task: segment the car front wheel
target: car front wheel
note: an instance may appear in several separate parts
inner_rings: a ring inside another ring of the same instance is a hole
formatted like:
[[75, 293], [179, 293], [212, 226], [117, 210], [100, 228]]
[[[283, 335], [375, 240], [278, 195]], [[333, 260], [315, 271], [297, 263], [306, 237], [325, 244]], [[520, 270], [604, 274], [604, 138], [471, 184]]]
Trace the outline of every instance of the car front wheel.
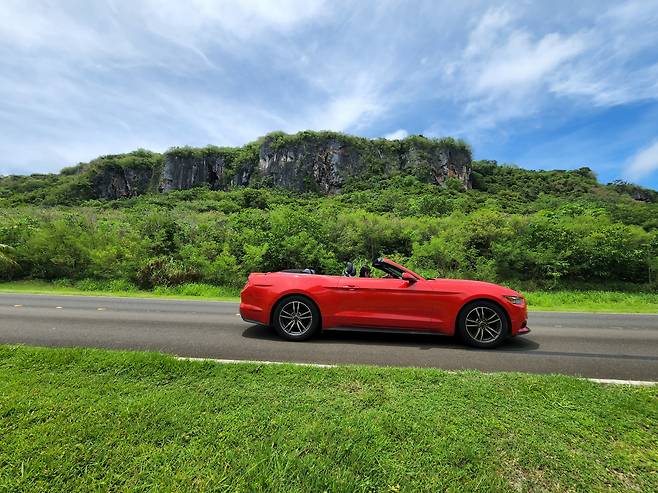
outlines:
[[298, 341], [305, 340], [311, 337], [319, 330], [320, 324], [320, 314], [314, 303], [305, 297], [295, 295], [283, 299], [277, 306], [273, 315], [273, 325], [278, 334], [285, 339], [293, 341]]
[[464, 307], [460, 313], [457, 326], [458, 332], [462, 339], [469, 345], [480, 348], [492, 348], [501, 344], [507, 337], [509, 333], [509, 325], [503, 309], [496, 304], [492, 302], [482, 300], [470, 303]]

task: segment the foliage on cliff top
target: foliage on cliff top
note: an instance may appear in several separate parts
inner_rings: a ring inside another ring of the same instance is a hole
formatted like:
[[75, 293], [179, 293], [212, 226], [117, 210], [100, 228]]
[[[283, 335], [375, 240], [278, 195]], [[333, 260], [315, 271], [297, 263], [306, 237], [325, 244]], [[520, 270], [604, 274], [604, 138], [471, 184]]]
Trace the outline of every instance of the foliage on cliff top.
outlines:
[[51, 205], [70, 205], [94, 198], [92, 183], [94, 179], [108, 169], [120, 169], [124, 170], [151, 169], [154, 174], [158, 174], [162, 168], [163, 158], [161, 154], [143, 149], [139, 149], [130, 153], [101, 156], [87, 163], [80, 163], [75, 166], [65, 168], [58, 174], [36, 174], [28, 176], [16, 176], [0, 177], [0, 201], [4, 198], [10, 199], [10, 203], [25, 203]]
[[382, 151], [386, 154], [403, 154], [413, 147], [424, 149], [430, 148], [445, 149], [464, 153], [471, 160], [472, 152], [471, 147], [463, 140], [450, 137], [438, 138], [428, 138], [421, 135], [412, 135], [402, 139], [391, 140], [380, 138], [374, 140], [333, 131], [313, 131], [307, 130], [292, 134], [288, 134], [284, 132], [271, 132], [264, 137], [264, 141], [274, 150], [298, 146], [308, 143], [335, 141], [342, 145], [346, 145], [365, 153], [365, 159], [369, 159], [368, 152]]
[[[337, 140], [350, 145], [359, 152], [366, 166], [363, 175], [345, 185], [345, 191], [370, 189], [389, 182], [382, 180], [381, 167], [385, 161], [402, 155], [411, 149], [423, 153], [430, 149], [450, 149], [471, 155], [470, 147], [465, 142], [451, 138], [431, 139], [418, 135], [413, 135], [400, 140], [368, 139], [330, 131], [304, 131], [293, 134], [273, 132], [241, 147], [220, 147], [210, 145], [202, 148], [175, 147], [162, 154], [141, 149], [130, 153], [102, 156], [86, 163], [63, 169], [60, 174], [42, 174], [0, 177], [0, 204], [14, 205], [19, 204], [70, 205], [83, 202], [94, 197], [91, 185], [94, 178], [109, 168], [132, 169], [152, 169], [155, 175], [161, 170], [166, 156], [185, 158], [223, 158], [227, 175], [258, 163], [260, 149], [264, 142], [273, 149], [319, 141]], [[589, 168], [570, 171], [534, 171], [499, 165], [494, 161], [475, 161], [473, 165], [472, 182], [473, 188], [491, 194], [510, 196], [512, 202], [532, 202], [544, 196], [577, 197], [588, 195], [609, 202], [621, 201], [627, 204], [622, 197], [632, 197], [637, 202], [658, 203], [658, 192], [623, 182], [618, 182], [605, 186], [599, 184]], [[267, 186], [267, 181], [255, 182], [251, 185]]]
[[224, 164], [224, 169], [226, 174], [239, 171], [243, 167], [250, 166], [255, 167], [258, 162], [259, 156], [259, 150], [262, 139], [249, 143], [241, 147], [223, 147], [211, 145], [203, 147], [194, 147], [186, 146], [169, 148], [164, 155], [165, 158], [212, 160], [221, 159]]
[[59, 174], [67, 176], [88, 172], [97, 172], [106, 167], [116, 167], [124, 169], [146, 168], [151, 169], [156, 169], [162, 166], [162, 154], [141, 148], [128, 153], [99, 156], [88, 163], [80, 163], [75, 166], [63, 168]]

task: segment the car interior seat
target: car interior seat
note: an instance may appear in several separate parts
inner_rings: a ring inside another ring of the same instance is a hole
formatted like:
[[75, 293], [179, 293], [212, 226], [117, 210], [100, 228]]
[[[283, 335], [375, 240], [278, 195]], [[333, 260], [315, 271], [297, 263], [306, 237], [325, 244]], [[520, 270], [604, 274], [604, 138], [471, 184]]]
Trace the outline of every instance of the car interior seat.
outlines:
[[356, 269], [353, 264], [352, 262], [347, 262], [345, 269], [343, 273], [343, 276], [350, 277], [355, 277], [356, 275]]

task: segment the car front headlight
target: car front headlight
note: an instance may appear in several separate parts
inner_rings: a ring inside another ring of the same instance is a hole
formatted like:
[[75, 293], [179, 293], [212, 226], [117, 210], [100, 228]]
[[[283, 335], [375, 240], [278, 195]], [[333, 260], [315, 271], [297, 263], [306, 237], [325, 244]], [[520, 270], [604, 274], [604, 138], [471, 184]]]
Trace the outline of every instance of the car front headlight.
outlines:
[[513, 304], [516, 305], [523, 305], [524, 301], [524, 299], [522, 296], [506, 295], [504, 297]]

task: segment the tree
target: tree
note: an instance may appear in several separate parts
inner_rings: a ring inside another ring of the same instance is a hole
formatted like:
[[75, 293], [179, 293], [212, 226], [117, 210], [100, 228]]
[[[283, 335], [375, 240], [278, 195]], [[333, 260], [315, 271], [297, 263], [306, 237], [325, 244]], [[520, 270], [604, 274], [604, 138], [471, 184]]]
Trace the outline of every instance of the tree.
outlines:
[[12, 254], [14, 253], [14, 249], [10, 246], [5, 244], [0, 244], [0, 277], [8, 277], [9, 271], [14, 267], [18, 266], [17, 262], [12, 258]]

